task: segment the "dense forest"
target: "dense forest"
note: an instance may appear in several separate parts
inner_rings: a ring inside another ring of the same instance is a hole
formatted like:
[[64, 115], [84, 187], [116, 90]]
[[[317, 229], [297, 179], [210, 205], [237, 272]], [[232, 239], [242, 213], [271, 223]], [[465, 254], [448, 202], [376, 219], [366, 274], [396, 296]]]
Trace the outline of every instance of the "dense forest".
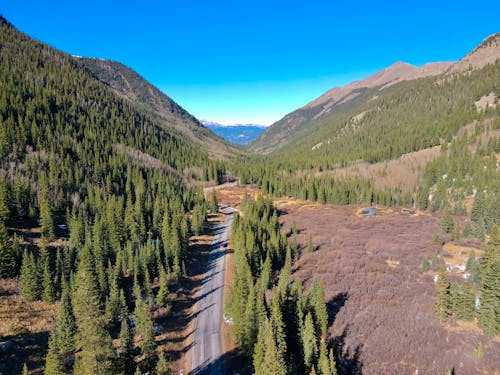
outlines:
[[[247, 355], [253, 358], [254, 374], [276, 374], [299, 373], [330, 375], [336, 374], [335, 360], [332, 349], [328, 350], [327, 331], [328, 319], [323, 288], [320, 279], [314, 280], [307, 294], [300, 279], [296, 278], [292, 281], [292, 262], [298, 258], [301, 250], [292, 239], [289, 245], [286, 235], [280, 229], [277, 211], [270, 200], [261, 197], [255, 201], [246, 198], [242, 204], [243, 216], [237, 216], [233, 224], [232, 237], [232, 244], [235, 250], [235, 278], [230, 290], [230, 296], [226, 312], [233, 321], [232, 333]], [[292, 228], [289, 234], [293, 236], [296, 229]]]
[[[166, 373], [163, 353], [156, 353], [151, 311], [168, 307], [168, 284], [185, 274], [186, 248], [189, 236], [202, 230], [207, 208], [201, 189], [187, 186], [192, 179], [207, 180], [218, 183], [223, 178], [224, 164], [210, 160], [206, 152], [176, 131], [157, 122], [148, 112], [140, 110], [112, 92], [75, 59], [20, 34], [3, 17], [0, 21], [0, 195], [0, 272], [2, 277], [19, 276], [19, 289], [25, 301], [42, 300], [48, 303], [60, 302], [60, 317], [50, 337], [45, 374], [66, 373], [71, 367], [75, 374], [135, 373], [134, 356], [141, 355], [138, 367], [144, 372]], [[9, 236], [9, 231], [38, 225], [42, 228], [39, 243], [28, 243], [22, 238]], [[121, 325], [122, 342], [119, 356], [111, 345], [110, 329]], [[132, 324], [135, 332], [141, 338], [139, 354], [133, 348]], [[61, 236], [69, 238], [64, 247], [51, 242]], [[133, 325], [128, 317], [133, 312]]]

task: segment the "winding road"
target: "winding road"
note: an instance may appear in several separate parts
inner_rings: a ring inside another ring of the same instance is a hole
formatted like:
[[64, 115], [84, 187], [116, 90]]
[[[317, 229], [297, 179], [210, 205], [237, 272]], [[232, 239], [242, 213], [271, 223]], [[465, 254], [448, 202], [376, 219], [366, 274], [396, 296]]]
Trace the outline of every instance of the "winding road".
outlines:
[[199, 298], [196, 311], [197, 315], [194, 333], [194, 337], [192, 357], [192, 369], [191, 374], [225, 374], [224, 366], [221, 333], [221, 327], [223, 316], [223, 294], [226, 259], [226, 249], [232, 225], [234, 209], [220, 206], [220, 211], [226, 214], [226, 220], [221, 224], [214, 227], [214, 239], [211, 246], [206, 270], [199, 293]]

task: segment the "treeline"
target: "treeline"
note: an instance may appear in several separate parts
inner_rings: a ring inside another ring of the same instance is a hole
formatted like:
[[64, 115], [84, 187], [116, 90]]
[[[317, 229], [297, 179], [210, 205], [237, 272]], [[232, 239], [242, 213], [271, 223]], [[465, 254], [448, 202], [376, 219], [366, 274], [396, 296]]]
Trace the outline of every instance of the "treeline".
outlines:
[[305, 373], [329, 375], [336, 374], [335, 361], [332, 349], [327, 348], [327, 330], [328, 320], [324, 293], [321, 281], [317, 278], [305, 294], [301, 280], [297, 278], [291, 283], [291, 268], [293, 259], [299, 255], [287, 243], [286, 235], [280, 232], [278, 214], [271, 201], [261, 197], [254, 202], [246, 198], [242, 204], [243, 216], [237, 216], [233, 224], [232, 244], [235, 249], [234, 279], [225, 313], [233, 320], [232, 334], [248, 356], [252, 357], [255, 374], [272, 374]]
[[267, 194], [274, 196], [281, 196], [290, 195], [302, 200], [316, 201], [320, 203], [343, 204], [380, 204], [389, 206], [396, 205], [411, 205], [413, 201], [412, 193], [399, 188], [380, 190], [375, 188], [370, 180], [352, 177], [346, 178], [338, 178], [326, 173], [319, 175], [310, 172], [297, 175], [290, 171], [277, 171], [267, 164], [260, 165], [251, 161], [241, 161], [232, 167], [240, 178], [240, 182], [256, 184]]
[[[478, 260], [473, 251], [468, 260], [466, 269], [470, 276], [465, 282], [450, 282], [444, 267], [440, 271], [436, 285], [437, 302], [436, 307], [436, 315], [440, 322], [450, 316], [460, 319], [469, 320], [477, 317], [480, 326], [489, 337], [500, 333], [500, 316], [499, 312], [500, 304], [500, 229], [498, 225], [494, 225], [488, 242], [485, 247], [485, 254]], [[476, 305], [476, 293], [480, 298]]]
[[470, 221], [464, 228], [466, 236], [473, 234], [482, 240], [495, 224], [500, 224], [500, 176], [498, 172], [496, 155], [500, 150], [500, 138], [487, 136], [488, 142], [481, 142], [481, 137], [500, 127], [499, 117], [495, 117], [490, 125], [478, 124], [473, 135], [465, 134], [455, 140], [448, 146], [444, 143], [440, 156], [426, 166], [423, 180], [419, 187], [416, 200], [420, 209], [444, 210], [446, 216], [450, 214], [460, 215], [467, 214], [465, 203], [466, 199], [474, 197], [474, 201], [470, 215]]

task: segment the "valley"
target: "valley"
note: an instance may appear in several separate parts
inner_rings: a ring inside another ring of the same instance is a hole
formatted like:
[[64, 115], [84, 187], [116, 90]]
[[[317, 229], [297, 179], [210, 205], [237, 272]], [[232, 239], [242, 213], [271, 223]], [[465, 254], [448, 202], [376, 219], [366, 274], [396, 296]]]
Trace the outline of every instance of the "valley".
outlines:
[[397, 62], [365, 78], [334, 88], [292, 111], [266, 129], [256, 125], [225, 127], [201, 121], [130, 67], [116, 61], [70, 55], [30, 37], [0, 15], [0, 374], [94, 375], [241, 374], [273, 375], [422, 374], [499, 374], [500, 357], [500, 32], [488, 37], [457, 61], [429, 63], [418, 66]]

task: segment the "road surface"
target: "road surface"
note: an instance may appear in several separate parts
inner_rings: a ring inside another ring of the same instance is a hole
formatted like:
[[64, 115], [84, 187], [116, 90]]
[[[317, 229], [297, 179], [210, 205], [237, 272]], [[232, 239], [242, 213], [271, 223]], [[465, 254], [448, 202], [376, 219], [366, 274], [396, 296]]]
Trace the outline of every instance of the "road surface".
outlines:
[[194, 333], [192, 364], [192, 370], [191, 374], [225, 374], [224, 368], [221, 333], [221, 329], [223, 310], [223, 294], [225, 267], [225, 258], [227, 244], [233, 219], [234, 210], [228, 206], [220, 210], [227, 215], [226, 220], [221, 224], [213, 228], [215, 236], [210, 249], [207, 266], [198, 297], [197, 307], [196, 311], [197, 315]]

